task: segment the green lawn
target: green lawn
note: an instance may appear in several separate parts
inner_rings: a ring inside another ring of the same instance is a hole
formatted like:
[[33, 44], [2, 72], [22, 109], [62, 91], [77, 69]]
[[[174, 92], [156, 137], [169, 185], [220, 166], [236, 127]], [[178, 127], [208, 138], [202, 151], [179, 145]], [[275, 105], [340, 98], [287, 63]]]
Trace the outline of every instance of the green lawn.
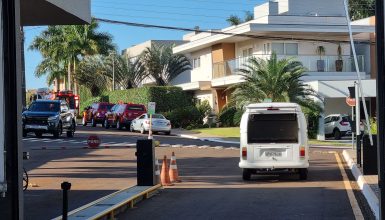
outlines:
[[238, 127], [227, 127], [223, 128], [213, 128], [195, 129], [191, 131], [201, 133], [203, 134], [216, 136], [226, 138], [239, 138], [240, 136], [240, 128]]
[[310, 145], [314, 145], [331, 146], [350, 146], [352, 145], [351, 142], [342, 142], [331, 140], [323, 141], [319, 141], [315, 139], [310, 139], [309, 142]]

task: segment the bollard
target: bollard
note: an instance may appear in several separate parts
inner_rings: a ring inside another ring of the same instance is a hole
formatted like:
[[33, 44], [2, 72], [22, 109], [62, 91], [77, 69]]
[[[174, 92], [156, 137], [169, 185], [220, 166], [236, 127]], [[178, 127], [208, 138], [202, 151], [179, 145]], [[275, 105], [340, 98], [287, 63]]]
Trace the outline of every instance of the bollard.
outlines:
[[71, 183], [67, 182], [63, 182], [61, 185], [61, 189], [63, 190], [63, 203], [62, 218], [63, 220], [67, 220], [68, 218], [68, 190], [72, 189], [71, 188]]

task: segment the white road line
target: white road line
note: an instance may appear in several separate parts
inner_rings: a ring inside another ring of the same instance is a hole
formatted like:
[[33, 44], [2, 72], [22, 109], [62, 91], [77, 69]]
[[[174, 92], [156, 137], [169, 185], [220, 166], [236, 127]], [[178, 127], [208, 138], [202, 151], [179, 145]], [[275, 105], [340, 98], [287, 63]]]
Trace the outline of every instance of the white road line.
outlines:
[[338, 153], [334, 153], [342, 176], [343, 177], [343, 181], [352, 209], [356, 220], [363, 220], [364, 218], [362, 214], [361, 210], [355, 197], [348, 178], [344, 168], [340, 157]]

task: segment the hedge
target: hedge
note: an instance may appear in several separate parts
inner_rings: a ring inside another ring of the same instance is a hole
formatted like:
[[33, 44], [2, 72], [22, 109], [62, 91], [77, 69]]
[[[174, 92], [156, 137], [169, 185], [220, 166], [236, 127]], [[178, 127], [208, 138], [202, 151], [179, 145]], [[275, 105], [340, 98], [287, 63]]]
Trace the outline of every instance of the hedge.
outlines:
[[156, 102], [156, 112], [166, 112], [185, 107], [193, 105], [193, 95], [183, 91], [180, 87], [166, 86], [154, 86], [152, 87], [144, 87], [126, 90], [120, 90], [104, 92], [101, 97], [101, 101], [113, 103], [117, 103], [120, 101], [127, 103], [130, 102], [132, 103], [143, 104], [147, 106], [148, 102]]

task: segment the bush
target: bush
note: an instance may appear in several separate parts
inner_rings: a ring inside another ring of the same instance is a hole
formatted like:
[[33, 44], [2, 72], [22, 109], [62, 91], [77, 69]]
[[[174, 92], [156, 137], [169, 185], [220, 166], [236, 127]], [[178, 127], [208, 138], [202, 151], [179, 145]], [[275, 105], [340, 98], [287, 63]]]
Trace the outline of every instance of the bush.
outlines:
[[211, 114], [212, 110], [212, 109], [208, 101], [206, 100], [205, 100], [200, 103], [196, 105], [196, 106], [202, 117], [202, 121], [203, 119], [203, 118]]
[[304, 113], [307, 120], [308, 130], [308, 137], [312, 139], [316, 138], [318, 133], [319, 121], [321, 110], [316, 108], [311, 109], [307, 107], [302, 107], [302, 109]]
[[155, 86], [153, 87], [145, 87], [126, 90], [119, 90], [106, 92], [102, 95], [104, 101], [108, 101], [112, 103], [118, 103], [119, 101], [136, 103], [139, 104], [143, 104], [147, 106], [148, 102], [156, 102], [156, 112], [166, 112], [181, 108], [193, 106], [193, 101], [192, 95], [184, 91], [180, 87], [166, 86]]
[[92, 98], [93, 98], [93, 97], [90, 90], [86, 87], [81, 85], [79, 85], [79, 90], [80, 102], [83, 102], [88, 100]]
[[[233, 127], [237, 125], [237, 122], [239, 125], [240, 119], [238, 122], [238, 117], [239, 117], [237, 113], [238, 111], [236, 107], [232, 106], [231, 107], [227, 106], [228, 107], [223, 108], [221, 112], [219, 113], [218, 117], [219, 121], [223, 127]], [[237, 116], [237, 121], [234, 121], [235, 116]]]
[[200, 124], [202, 124], [202, 121], [200, 121], [201, 117], [201, 115], [198, 109], [194, 106], [187, 106], [187, 107], [171, 110], [173, 111], [165, 112], [164, 115], [165, 117], [170, 120], [173, 127], [180, 128], [178, 127], [186, 128], [189, 126], [190, 130], [191, 128], [195, 128]]

